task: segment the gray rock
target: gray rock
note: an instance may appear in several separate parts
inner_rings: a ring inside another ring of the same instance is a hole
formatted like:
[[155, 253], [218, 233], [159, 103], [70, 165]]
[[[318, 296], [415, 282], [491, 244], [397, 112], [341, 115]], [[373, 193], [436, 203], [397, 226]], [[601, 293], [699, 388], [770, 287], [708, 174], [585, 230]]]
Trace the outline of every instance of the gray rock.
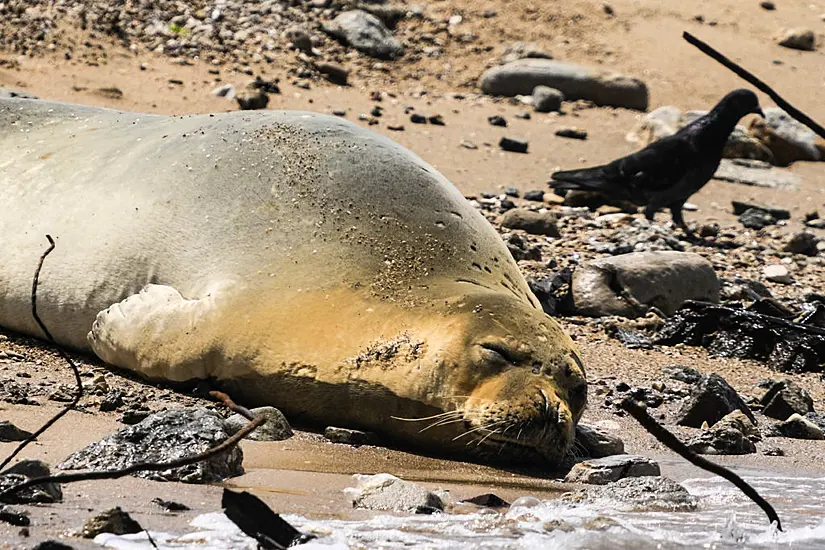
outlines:
[[648, 91], [646, 85], [640, 80], [613, 73], [607, 73], [579, 65], [544, 59], [521, 59], [504, 65], [488, 69], [480, 78], [481, 89], [485, 94], [513, 97], [517, 95], [530, 95], [537, 86], [547, 86], [559, 90], [567, 100], [573, 101], [581, 99], [589, 100], [598, 105], [623, 107], [639, 110], [646, 110], [648, 105]]
[[672, 315], [685, 300], [719, 301], [719, 281], [711, 263], [697, 254], [673, 251], [656, 251], [652, 252], [637, 252], [608, 257], [584, 263], [573, 274], [572, 288], [575, 311], [580, 315], [595, 316], [617, 315], [632, 318], [645, 314], [649, 307], [655, 306], [667, 315]]
[[682, 486], [667, 478], [656, 476], [623, 479], [603, 486], [585, 488], [563, 495], [561, 501], [572, 504], [602, 503], [629, 511], [691, 511], [696, 509], [697, 505], [696, 499]]
[[324, 437], [328, 440], [334, 443], [346, 444], [356, 446], [375, 444], [376, 440], [374, 433], [337, 427], [327, 427], [324, 431]]
[[285, 36], [289, 40], [291, 45], [296, 49], [308, 55], [314, 55], [311, 36], [305, 28], [298, 26], [289, 27], [285, 32]]
[[109, 533], [117, 535], [133, 534], [142, 532], [143, 528], [125, 512], [119, 506], [105, 511], [88, 519], [83, 526], [81, 533], [84, 538], [93, 538], [102, 533]]
[[[0, 491], [8, 489], [30, 479], [44, 477], [51, 475], [49, 467], [46, 463], [38, 460], [23, 460], [8, 468], [0, 474]], [[62, 489], [58, 483], [45, 483], [5, 496], [0, 502], [12, 504], [53, 503], [62, 501]]]
[[542, 47], [534, 43], [517, 41], [504, 47], [500, 60], [500, 64], [505, 64], [525, 58], [552, 59], [552, 55], [544, 50]]
[[753, 161], [722, 159], [713, 179], [747, 185], [775, 189], [797, 189], [801, 184], [802, 180], [798, 175], [790, 172], [772, 168], [769, 164]]
[[805, 415], [810, 412], [814, 412], [813, 400], [809, 393], [790, 380], [778, 381], [772, 384], [760, 401], [763, 407], [762, 412], [765, 416], [780, 420], [785, 420], [794, 414]]
[[765, 227], [776, 224], [777, 220], [774, 216], [764, 210], [756, 208], [750, 208], [741, 214], [738, 219], [743, 226], [750, 229], [762, 229]]
[[769, 214], [779, 220], [785, 220], [790, 219], [790, 212], [785, 209], [764, 205], [734, 200], [731, 202], [733, 209], [733, 213], [736, 215], [740, 215], [748, 210], [753, 209], [761, 210]]
[[771, 151], [776, 165], [785, 166], [797, 160], [820, 161], [825, 157], [825, 142], [809, 128], [791, 117], [784, 111], [776, 106], [764, 109], [765, 119], [757, 118], [750, 123], [750, 133], [760, 139]]
[[[82, 469], [97, 470], [110, 470], [119, 469], [141, 462], [165, 462], [198, 454], [224, 441], [230, 436], [225, 421], [214, 411], [198, 407], [172, 409], [151, 415], [137, 424], [123, 428], [115, 433], [74, 453], [57, 467], [66, 470]], [[136, 472], [135, 476], [161, 481], [180, 481], [194, 483], [214, 482], [243, 473], [241, 448], [235, 446], [229, 451], [196, 464], [159, 472]]]
[[698, 370], [684, 365], [671, 365], [662, 368], [662, 372], [670, 378], [689, 384], [694, 384], [700, 382], [704, 377]]
[[687, 445], [690, 449], [699, 454], [722, 455], [738, 455], [756, 453], [756, 448], [753, 442], [749, 439], [740, 431], [730, 427], [721, 427], [705, 430], [700, 434], [689, 441]]
[[544, 196], [545, 192], [542, 190], [529, 190], [524, 193], [524, 199], [529, 201], [542, 202], [544, 201]]
[[580, 140], [586, 140], [588, 136], [587, 130], [580, 129], [575, 127], [564, 127], [556, 130], [555, 135], [561, 137]]
[[407, 481], [402, 480], [390, 474], [379, 474], [367, 476], [356, 476], [358, 483], [357, 487], [344, 490], [351, 496], [353, 507], [374, 510], [405, 512], [411, 512], [433, 510], [443, 510], [444, 504], [440, 496], [422, 487]]
[[654, 461], [646, 457], [634, 455], [615, 455], [595, 459], [587, 460], [577, 463], [563, 480], [570, 483], [581, 483], [603, 485], [629, 477], [660, 476], [660, 466]]
[[798, 414], [794, 413], [786, 421], [775, 424], [767, 435], [772, 436], [776, 435], [781, 436], [798, 439], [819, 440], [825, 440], [825, 431], [815, 423], [808, 419]]
[[0, 422], [0, 442], [4, 442], [23, 441], [32, 436], [32, 433], [21, 429], [8, 421], [4, 420]]
[[[251, 409], [250, 412], [257, 416], [263, 416], [266, 420], [264, 424], [256, 429], [245, 438], [258, 441], [279, 441], [287, 439], [293, 436], [293, 432], [289, 423], [282, 413], [276, 408], [269, 406]], [[234, 414], [226, 419], [226, 428], [229, 434], [234, 434], [248, 423], [248, 420], [240, 414]]]
[[332, 22], [324, 25], [324, 31], [344, 43], [351, 46], [365, 54], [378, 59], [393, 59], [403, 55], [404, 47], [391, 33], [380, 19], [373, 15], [361, 10], [351, 10], [340, 13]]
[[784, 284], [792, 284], [793, 279], [788, 268], [781, 264], [773, 264], [771, 265], [767, 265], [763, 267], [763, 274], [766, 280], [773, 282]]
[[781, 30], [776, 37], [776, 42], [781, 46], [792, 49], [807, 51], [814, 51], [816, 48], [815, 39], [815, 35], [812, 30], [804, 28], [792, 28]]
[[564, 98], [564, 94], [560, 91], [551, 87], [541, 85], [534, 88], [532, 94], [534, 109], [538, 112], [548, 113], [546, 112], [560, 111]]
[[520, 229], [535, 235], [542, 235], [554, 237], [561, 236], [556, 223], [556, 217], [552, 214], [548, 212], [543, 213], [524, 209], [511, 209], [503, 215], [501, 223], [502, 227], [513, 229]]
[[234, 98], [238, 104], [239, 110], [258, 110], [265, 109], [270, 101], [267, 93], [258, 91], [260, 92], [241, 95], [236, 95]]
[[801, 254], [809, 256], [816, 256], [818, 252], [817, 244], [819, 241], [818, 237], [812, 233], [805, 231], [794, 234], [791, 238], [784, 246], [782, 250], [796, 254]]
[[706, 421], [709, 425], [714, 425], [725, 416], [737, 409], [743, 412], [752, 423], [756, 424], [756, 420], [750, 410], [735, 390], [719, 375], [713, 373], [704, 377], [699, 384], [695, 386], [691, 394], [676, 414], [676, 424], [698, 428]]
[[507, 127], [507, 123], [506, 119], [502, 116], [498, 115], [493, 115], [488, 117], [488, 123], [494, 126]]
[[349, 72], [346, 68], [334, 63], [317, 63], [315, 66], [316, 70], [327, 78], [332, 83], [344, 86], [347, 85], [348, 81]]
[[576, 441], [577, 447], [581, 448], [591, 458], [602, 458], [610, 456], [624, 454], [624, 443], [619, 437], [597, 427], [584, 425], [580, 423], [576, 427]]

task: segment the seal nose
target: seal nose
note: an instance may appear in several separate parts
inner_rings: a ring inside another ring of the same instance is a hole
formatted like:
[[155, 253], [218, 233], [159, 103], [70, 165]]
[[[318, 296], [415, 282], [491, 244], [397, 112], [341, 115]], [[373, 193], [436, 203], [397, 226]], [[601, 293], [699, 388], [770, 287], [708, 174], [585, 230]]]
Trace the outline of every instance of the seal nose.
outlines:
[[557, 406], [554, 406], [546, 390], [539, 387], [539, 391], [542, 396], [544, 404], [544, 409], [542, 412], [542, 416], [544, 417], [545, 423], [551, 425], [560, 421], [558, 413]]

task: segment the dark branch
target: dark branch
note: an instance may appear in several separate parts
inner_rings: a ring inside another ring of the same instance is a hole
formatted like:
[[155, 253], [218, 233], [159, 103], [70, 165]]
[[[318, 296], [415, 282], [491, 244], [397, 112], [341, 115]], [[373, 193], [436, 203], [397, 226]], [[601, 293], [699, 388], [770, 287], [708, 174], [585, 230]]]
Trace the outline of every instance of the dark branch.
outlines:
[[792, 117], [812, 130], [825, 140], [825, 129], [808, 116], [797, 109], [785, 100], [776, 92], [770, 87], [757, 77], [716, 50], [704, 42], [685, 31], [682, 37], [688, 42], [713, 59], [717, 61], [770, 97], [775, 103]]
[[638, 402], [631, 398], [626, 398], [621, 402], [620, 406], [629, 413], [651, 434], [660, 442], [691, 463], [698, 467], [722, 477], [733, 484], [760, 507], [766, 514], [771, 523], [776, 522], [777, 527], [781, 532], [782, 528], [780, 520], [774, 508], [763, 498], [757, 492], [753, 487], [732, 471], [720, 465], [716, 464], [693, 452], [673, 434], [666, 429], [648, 415], [644, 404]]
[[57, 343], [50, 332], [40, 318], [37, 312], [37, 290], [39, 282], [39, 277], [45, 258], [55, 249], [55, 243], [50, 235], [45, 235], [50, 245], [41, 256], [33, 278], [31, 294], [31, 309], [33, 317], [49, 341], [55, 345], [57, 353], [68, 363], [74, 374], [76, 385], [76, 393], [74, 399], [30, 436], [20, 443], [18, 447], [0, 464], [0, 471], [4, 468], [29, 444], [77, 405], [83, 396], [83, 388], [79, 370], [76, 365]]

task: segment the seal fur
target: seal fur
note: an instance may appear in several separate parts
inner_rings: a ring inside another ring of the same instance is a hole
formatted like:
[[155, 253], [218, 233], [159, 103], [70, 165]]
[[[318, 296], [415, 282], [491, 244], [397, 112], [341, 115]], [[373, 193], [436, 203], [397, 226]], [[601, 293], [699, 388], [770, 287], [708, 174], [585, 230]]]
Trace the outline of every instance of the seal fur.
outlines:
[[586, 399], [584, 371], [573, 343], [554, 320], [544, 314], [498, 235], [446, 179], [411, 152], [388, 139], [337, 118], [307, 112], [281, 111], [167, 117], [40, 101], [0, 99], [0, 188], [6, 208], [0, 223], [0, 326], [38, 337], [29, 308], [30, 278], [48, 232], [59, 243], [43, 272], [38, 291], [40, 314], [61, 344], [94, 353], [108, 363], [154, 380], [213, 379], [249, 405], [267, 404], [279, 407], [291, 420], [372, 430], [403, 445], [459, 455], [556, 463], [568, 450]]

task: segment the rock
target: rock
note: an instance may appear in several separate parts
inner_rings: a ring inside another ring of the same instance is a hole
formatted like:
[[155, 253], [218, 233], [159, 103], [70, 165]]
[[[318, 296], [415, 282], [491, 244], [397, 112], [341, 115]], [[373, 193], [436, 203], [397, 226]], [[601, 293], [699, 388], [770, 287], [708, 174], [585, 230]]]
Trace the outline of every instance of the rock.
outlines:
[[547, 52], [537, 44], [518, 41], [508, 45], [504, 49], [500, 58], [500, 63], [505, 64], [525, 58], [552, 59], [552, 55]]
[[556, 222], [556, 217], [552, 214], [548, 212], [542, 213], [524, 209], [513, 209], [506, 212], [502, 218], [501, 223], [502, 227], [513, 229], [520, 229], [535, 235], [543, 235], [553, 237], [561, 237]]
[[488, 121], [490, 125], [502, 127], [507, 127], [506, 119], [502, 116], [498, 115], [493, 115], [488, 117]]
[[15, 526], [25, 527], [29, 526], [31, 522], [27, 511], [19, 510], [5, 505], [0, 507], [0, 521]]
[[359, 485], [355, 488], [349, 488], [344, 491], [351, 496], [353, 507], [374, 510], [405, 512], [415, 512], [428, 509], [443, 510], [444, 505], [440, 496], [424, 488], [410, 482], [402, 480], [390, 474], [385, 473], [374, 475], [354, 475]]
[[765, 118], [756, 118], [751, 121], [749, 129], [750, 133], [762, 141], [770, 150], [774, 159], [774, 164], [781, 166], [786, 166], [798, 160], [821, 161], [825, 156], [825, 141], [809, 128], [791, 117], [784, 111], [776, 106], [764, 110]]
[[624, 444], [620, 437], [593, 426], [588, 426], [580, 423], [576, 427], [576, 442], [577, 446], [584, 450], [590, 458], [601, 458], [616, 455], [624, 454]]
[[304, 27], [294, 26], [287, 29], [284, 34], [289, 41], [292, 47], [308, 55], [314, 55], [312, 40], [310, 34]]
[[143, 528], [125, 512], [119, 507], [115, 507], [90, 518], [85, 523], [81, 531], [83, 538], [93, 538], [102, 533], [109, 533], [117, 535], [133, 534], [142, 532]]
[[728, 427], [720, 427], [705, 430], [700, 434], [689, 441], [687, 445], [691, 450], [699, 454], [722, 455], [738, 455], [756, 453], [756, 448], [753, 442], [749, 439], [740, 431], [736, 429]]
[[524, 199], [529, 201], [542, 202], [544, 201], [544, 194], [545, 194], [543, 190], [530, 190], [524, 193]]
[[393, 37], [391, 33], [380, 19], [362, 10], [352, 10], [342, 12], [331, 22], [323, 26], [324, 31], [345, 44], [353, 47], [359, 51], [377, 59], [395, 59], [403, 54], [404, 49], [400, 42]]
[[662, 372], [670, 378], [689, 384], [694, 384], [700, 382], [705, 377], [697, 370], [688, 366], [678, 365], [670, 365], [662, 368]]
[[525, 120], [529, 120], [531, 119], [531, 115], [530, 113], [525, 111], [525, 112], [516, 113], [514, 116], [517, 118]]
[[534, 88], [532, 94], [534, 109], [538, 112], [546, 113], [561, 110], [562, 103], [564, 100], [564, 94], [557, 89], [541, 85]]
[[587, 460], [577, 463], [566, 476], [564, 481], [570, 483], [582, 483], [604, 485], [627, 477], [660, 476], [660, 466], [654, 461], [646, 457], [635, 455], [615, 455], [601, 458]]
[[586, 130], [581, 129], [573, 127], [564, 127], [556, 130], [555, 135], [561, 137], [582, 140], [586, 140], [588, 135]]
[[768, 447], [768, 448], [763, 449], [762, 454], [766, 456], [785, 456], [785, 452], [780, 448], [776, 447]]
[[122, 391], [118, 390], [110, 390], [100, 402], [99, 409], [102, 412], [109, 412], [117, 410], [120, 407], [124, 405], [123, 397], [124, 395]]
[[462, 140], [460, 143], [461, 147], [471, 150], [477, 150], [478, 146], [474, 143], [472, 141], [466, 140]]
[[6, 442], [23, 441], [31, 437], [32, 433], [21, 429], [17, 427], [9, 421], [3, 420], [0, 423], [0, 442]]
[[752, 441], [761, 441], [761, 436], [758, 427], [742, 411], [737, 409], [726, 415], [719, 421], [710, 428], [716, 429], [729, 428], [734, 429], [740, 432], [746, 437]]
[[397, 131], [404, 131], [405, 129], [404, 125], [398, 124], [388, 124], [387, 127], [388, 130]]
[[580, 99], [590, 100], [597, 105], [623, 107], [645, 111], [648, 105], [648, 91], [646, 85], [640, 80], [613, 73], [607, 73], [579, 65], [545, 59], [521, 59], [486, 70], [480, 79], [481, 90], [486, 94], [513, 97], [520, 95], [531, 95], [535, 87], [544, 85], [559, 90], [567, 100], [574, 101]]
[[796, 174], [790, 172], [774, 169], [767, 163], [756, 161], [749, 161], [742, 159], [722, 159], [718, 168], [713, 178], [718, 180], [774, 189], [797, 189], [801, 184], [801, 178]]
[[151, 502], [167, 512], [174, 512], [187, 511], [191, 508], [179, 502], [164, 500], [158, 497], [153, 498]]
[[214, 89], [211, 93], [217, 97], [223, 97], [229, 100], [234, 99], [236, 95], [236, 90], [234, 86], [230, 84], [225, 84]]
[[705, 422], [711, 425], [715, 424], [725, 416], [737, 409], [743, 412], [752, 423], [757, 424], [753, 414], [735, 390], [719, 375], [712, 373], [703, 378], [701, 382], [693, 389], [690, 395], [676, 414], [676, 424], [698, 428]]
[[791, 28], [789, 29], [782, 29], [775, 38], [777, 43], [781, 46], [792, 49], [807, 51], [813, 51], [816, 49], [815, 40], [815, 35], [812, 30], [804, 28]]
[[761, 7], [767, 11], [772, 11], [776, 9], [774, 2], [766, 0], [761, 2], [760, 3], [760, 7]]
[[499, 142], [499, 146], [502, 150], [512, 152], [523, 153], [527, 153], [528, 147], [528, 142], [526, 141], [506, 137], [502, 137]]
[[778, 435], [786, 437], [798, 439], [819, 440], [825, 439], [825, 431], [815, 423], [808, 419], [798, 414], [794, 413], [786, 421], [776, 424], [773, 428]]
[[329, 81], [342, 86], [346, 86], [348, 82], [349, 71], [340, 65], [333, 63], [319, 63], [315, 65], [316, 70], [320, 73]]
[[[0, 492], [33, 478], [45, 477], [51, 475], [49, 467], [46, 463], [38, 460], [22, 460], [0, 473]], [[6, 496], [0, 502], [12, 504], [53, 503], [62, 501], [62, 489], [58, 483], [44, 483]]]
[[796, 254], [801, 254], [809, 256], [816, 256], [818, 252], [817, 244], [819, 240], [815, 235], [809, 232], [800, 232], [793, 235], [783, 248], [784, 251], [790, 252]]
[[785, 220], [790, 219], [790, 214], [789, 210], [769, 206], [733, 200], [731, 203], [734, 215], [740, 215], [751, 209], [761, 210], [769, 214], [778, 220]]
[[764, 210], [756, 208], [750, 208], [739, 216], [739, 221], [744, 227], [752, 229], [762, 229], [765, 227], [776, 224], [777, 219]]
[[479, 506], [495, 508], [505, 507], [509, 507], [510, 503], [492, 493], [487, 493], [463, 500], [460, 502], [470, 503]]
[[762, 407], [762, 413], [766, 416], [780, 420], [785, 420], [794, 414], [804, 415], [814, 411], [813, 400], [809, 393], [790, 380], [774, 382], [765, 394], [760, 400]]
[[[165, 462], [198, 454], [226, 440], [230, 435], [225, 421], [214, 411], [199, 407], [173, 409], [153, 414], [137, 424], [123, 428], [115, 433], [72, 454], [58, 468], [65, 469], [113, 470], [123, 468], [139, 462]], [[242, 462], [243, 455], [241, 449], [236, 446], [227, 452], [195, 464], [158, 472], [141, 471], [133, 475], [159, 481], [180, 481], [192, 483], [201, 483], [217, 481], [243, 473]]]
[[787, 267], [781, 264], [771, 264], [773, 265], [768, 265], [763, 268], [763, 274], [766, 280], [773, 282], [784, 284], [792, 284], [793, 279]]
[[51, 540], [47, 540], [37, 544], [37, 545], [32, 548], [32, 550], [73, 550], [73, 547], [57, 541]]
[[324, 431], [324, 437], [328, 440], [334, 443], [347, 444], [357, 446], [375, 444], [376, 438], [373, 433], [343, 428], [333, 427], [327, 427]]
[[428, 122], [433, 125], [440, 126], [444, 126], [445, 124], [442, 115], [438, 114], [436, 114], [427, 117]]
[[410, 121], [415, 124], [426, 124], [427, 122], [427, 117], [423, 115], [415, 113], [413, 113], [410, 117]]
[[235, 99], [238, 104], [240, 110], [258, 110], [265, 109], [270, 101], [267, 93], [258, 91], [258, 92], [253, 94], [237, 95], [236, 94]]
[[573, 492], [564, 494], [561, 498], [562, 502], [573, 504], [595, 503], [604, 504], [611, 507], [631, 511], [635, 510], [644, 511], [691, 511], [696, 509], [697, 505], [696, 499], [682, 486], [667, 478], [656, 476], [644, 476], [646, 477], [627, 478], [603, 486], [583, 488]]
[[[279, 409], [269, 406], [264, 407], [254, 408], [249, 411], [258, 416], [263, 416], [266, 420], [264, 424], [257, 428], [244, 439], [259, 441], [279, 441], [287, 439], [293, 436], [293, 432], [289, 423]], [[246, 418], [239, 414], [234, 414], [226, 419], [226, 428], [229, 434], [234, 434], [249, 422]]]
[[574, 307], [578, 314], [588, 316], [617, 315], [632, 318], [644, 315], [649, 307], [656, 307], [667, 315], [672, 315], [685, 300], [719, 301], [719, 281], [711, 263], [697, 254], [672, 251], [656, 251], [652, 252], [637, 252], [608, 257], [584, 263], [574, 273], [572, 284]]
[[38, 97], [24, 91], [6, 88], [0, 86], [0, 98], [7, 98], [30, 99], [38, 99]]

